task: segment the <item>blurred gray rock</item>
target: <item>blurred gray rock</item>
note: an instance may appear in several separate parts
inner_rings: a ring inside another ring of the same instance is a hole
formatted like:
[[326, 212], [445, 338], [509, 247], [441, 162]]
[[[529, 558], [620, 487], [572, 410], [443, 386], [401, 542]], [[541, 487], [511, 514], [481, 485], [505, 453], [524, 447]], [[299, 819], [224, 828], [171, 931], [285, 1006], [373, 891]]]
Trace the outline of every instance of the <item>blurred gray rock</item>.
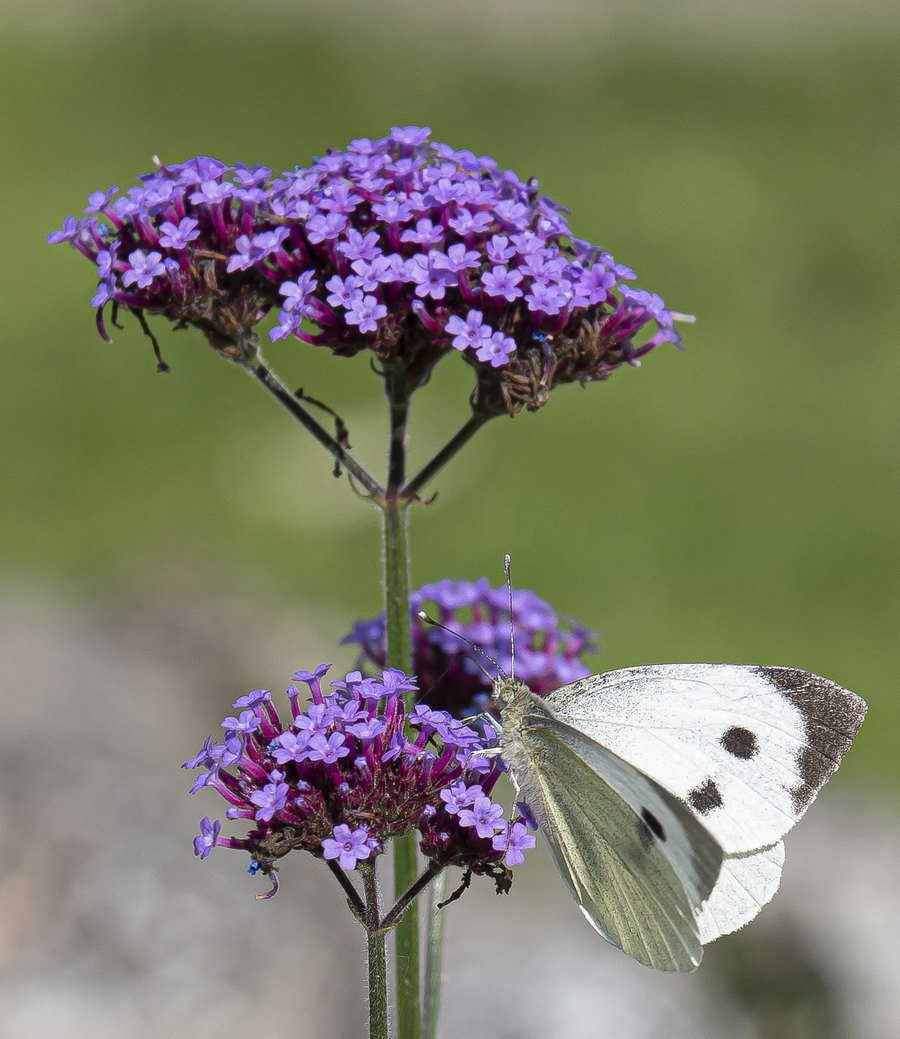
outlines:
[[[200, 1039], [247, 1033], [295, 1037], [365, 1035], [363, 941], [330, 874], [303, 855], [284, 863], [279, 897], [261, 904], [252, 897], [266, 882], [247, 877], [244, 856], [222, 849], [201, 864], [193, 856], [190, 842], [202, 814], [222, 814], [212, 792], [187, 797], [191, 775], [179, 770], [239, 694], [261, 685], [283, 687], [293, 670], [333, 657], [335, 622], [269, 603], [260, 589], [251, 597], [201, 587], [182, 578], [93, 606], [9, 588], [0, 593], [0, 823], [6, 863], [0, 886], [0, 1039], [156, 1039], [184, 1033]], [[865, 801], [850, 805], [827, 790], [789, 840], [785, 881], [773, 905], [750, 928], [711, 947], [699, 973], [676, 978], [647, 971], [606, 945], [587, 927], [544, 855], [520, 872], [509, 897], [496, 897], [490, 882], [476, 877], [470, 891], [447, 911], [443, 1035], [520, 1039], [557, 1035], [573, 1039], [763, 1039], [895, 1039], [900, 1033], [900, 929], [900, 829], [896, 813]]]
[[79, 604], [54, 604], [9, 593], [0, 607], [0, 692], [4, 721], [0, 735], [0, 815], [7, 865], [0, 887], [0, 1033], [5, 1039], [159, 1037], [187, 1033], [199, 1039], [252, 1029], [261, 1033], [354, 1035], [363, 1016], [361, 938], [329, 873], [299, 857], [283, 871], [287, 896], [259, 904], [253, 897], [266, 883], [247, 877], [244, 855], [217, 854], [201, 864], [192, 854], [191, 841], [201, 815], [222, 813], [212, 794], [187, 797], [193, 774], [178, 770], [241, 693], [261, 684], [284, 685], [293, 668], [322, 659], [310, 618], [262, 618], [259, 603], [242, 607], [178, 585], [154, 599], [92, 608]]

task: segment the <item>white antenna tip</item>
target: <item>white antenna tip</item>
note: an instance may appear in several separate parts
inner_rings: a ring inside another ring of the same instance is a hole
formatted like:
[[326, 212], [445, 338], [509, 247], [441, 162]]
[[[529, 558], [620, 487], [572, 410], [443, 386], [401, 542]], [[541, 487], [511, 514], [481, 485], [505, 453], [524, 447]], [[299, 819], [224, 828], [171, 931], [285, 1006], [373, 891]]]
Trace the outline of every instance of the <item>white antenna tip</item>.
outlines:
[[425, 611], [421, 610], [417, 612], [417, 616], [420, 620], [427, 621], [429, 618]]

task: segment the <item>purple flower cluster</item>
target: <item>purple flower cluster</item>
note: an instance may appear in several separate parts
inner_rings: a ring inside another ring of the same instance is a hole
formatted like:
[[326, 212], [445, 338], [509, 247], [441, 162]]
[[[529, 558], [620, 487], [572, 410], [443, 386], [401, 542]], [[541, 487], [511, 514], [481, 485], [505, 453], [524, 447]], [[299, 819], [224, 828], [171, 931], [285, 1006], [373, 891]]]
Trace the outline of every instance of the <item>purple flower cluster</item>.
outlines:
[[201, 769], [191, 793], [211, 786], [227, 801], [226, 818], [247, 820], [251, 828], [246, 837], [222, 837], [220, 822], [204, 818], [193, 848], [204, 859], [216, 845], [246, 850], [252, 855], [251, 872], [272, 873], [276, 861], [293, 849], [303, 849], [349, 870], [384, 850], [387, 841], [418, 829], [421, 851], [437, 865], [454, 865], [496, 877], [506, 876], [506, 867], [524, 862], [523, 852], [536, 843], [519, 816], [507, 821], [489, 795], [502, 770], [499, 758], [480, 753], [497, 747], [496, 734], [488, 727], [481, 733], [443, 712], [421, 705], [407, 713], [403, 694], [417, 690], [417, 681], [392, 668], [368, 679], [355, 671], [323, 692], [321, 681], [331, 665], [323, 665], [312, 671], [296, 671], [293, 680], [309, 688], [310, 702], [302, 709], [298, 685], [286, 689], [290, 712], [285, 724], [275, 709], [270, 690], [256, 690], [234, 702], [235, 714], [222, 721], [224, 734], [221, 744], [208, 737], [200, 751], [183, 766]]
[[431, 141], [428, 128], [402, 127], [377, 140], [361, 139], [278, 176], [264, 166], [229, 165], [207, 156], [158, 167], [123, 194], [116, 188], [90, 195], [84, 217], [69, 216], [47, 241], [69, 243], [96, 264], [99, 283], [92, 301], [103, 337], [106, 304], [164, 315], [179, 325], [197, 325], [226, 356], [240, 356], [248, 331], [274, 308], [279, 321], [269, 334], [273, 340], [294, 337], [347, 356], [369, 348], [383, 360], [401, 365], [416, 386], [443, 355], [458, 350], [477, 372], [476, 406], [487, 414], [541, 407], [555, 383], [604, 379], [623, 363], [632, 364], [661, 342], [679, 343], [672, 313], [658, 296], [631, 286], [635, 273], [598, 247], [571, 234], [565, 209], [492, 159]]
[[[413, 639], [413, 667], [424, 690], [423, 700], [460, 718], [487, 708], [491, 687], [478, 664], [492, 674], [495, 669], [452, 633], [420, 623], [415, 616], [422, 608], [436, 619], [482, 649], [508, 673], [512, 668], [507, 587], [492, 588], [486, 577], [474, 582], [446, 579], [419, 588], [410, 595]], [[581, 657], [597, 651], [592, 632], [570, 621], [566, 628], [552, 607], [531, 590], [514, 589], [512, 622], [516, 640], [515, 674], [539, 696], [592, 673]], [[374, 619], [357, 622], [342, 642], [360, 644], [363, 660], [383, 668], [386, 657], [386, 629], [384, 613]]]

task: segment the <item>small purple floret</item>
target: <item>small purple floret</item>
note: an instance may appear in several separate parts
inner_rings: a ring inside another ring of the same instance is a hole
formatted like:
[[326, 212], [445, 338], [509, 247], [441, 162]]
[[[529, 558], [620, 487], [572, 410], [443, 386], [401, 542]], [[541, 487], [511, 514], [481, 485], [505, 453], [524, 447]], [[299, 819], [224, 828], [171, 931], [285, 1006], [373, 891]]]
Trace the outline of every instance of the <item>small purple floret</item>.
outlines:
[[200, 237], [199, 222], [191, 217], [183, 217], [177, 226], [169, 221], [162, 222], [160, 229], [159, 244], [165, 248], [175, 250], [184, 250], [193, 241]]
[[146, 253], [142, 250], [135, 250], [127, 257], [130, 268], [123, 273], [122, 279], [124, 286], [135, 285], [139, 288], [148, 288], [155, 279], [162, 276], [167, 272], [162, 260], [162, 254], [156, 251]]
[[505, 861], [508, 866], [523, 865], [525, 860], [524, 852], [536, 846], [536, 837], [528, 832], [527, 828], [523, 822], [515, 822], [510, 829], [507, 823], [493, 838], [492, 844], [495, 850], [505, 852]]
[[476, 798], [471, 808], [462, 808], [459, 812], [459, 820], [461, 825], [474, 827], [479, 837], [485, 838], [490, 837], [503, 825], [502, 820], [503, 810], [502, 806], [493, 803], [489, 797], [483, 796]]
[[217, 843], [221, 830], [221, 822], [217, 820], [212, 824], [209, 817], [204, 817], [200, 823], [200, 834], [194, 837], [193, 844], [195, 855], [202, 859], [206, 858]]
[[441, 792], [441, 798], [445, 804], [445, 810], [452, 815], [458, 814], [461, 810], [471, 807], [477, 799], [484, 796], [482, 788], [478, 783], [468, 786], [462, 782], [458, 782], [448, 789]]
[[256, 818], [261, 821], [270, 821], [274, 815], [285, 807], [290, 789], [287, 783], [283, 782], [284, 774], [276, 771], [271, 773], [271, 782], [267, 784], [260, 790], [255, 791], [250, 794], [250, 801], [257, 806]]
[[362, 826], [352, 831], [345, 823], [334, 827], [333, 838], [327, 838], [322, 841], [322, 852], [325, 859], [338, 859], [340, 867], [346, 871], [354, 870], [358, 863], [369, 858], [372, 853], [373, 849], [369, 842], [367, 827]]

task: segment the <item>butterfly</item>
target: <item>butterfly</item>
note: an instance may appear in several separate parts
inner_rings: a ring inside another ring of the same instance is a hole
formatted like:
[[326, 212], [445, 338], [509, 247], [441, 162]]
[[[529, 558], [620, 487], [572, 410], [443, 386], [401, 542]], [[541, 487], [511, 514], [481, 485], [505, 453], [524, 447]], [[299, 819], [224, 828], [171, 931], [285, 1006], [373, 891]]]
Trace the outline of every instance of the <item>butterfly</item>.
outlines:
[[556, 866], [589, 922], [606, 940], [646, 966], [666, 971], [692, 971], [700, 963], [705, 945], [752, 920], [777, 891], [784, 860], [783, 836], [800, 818], [847, 751], [865, 716], [866, 704], [858, 695], [824, 678], [795, 668], [688, 663], [633, 667], [581, 679], [540, 698], [513, 677], [502, 676], [493, 680], [493, 698], [500, 711], [500, 750], [512, 780], [548, 844]]

